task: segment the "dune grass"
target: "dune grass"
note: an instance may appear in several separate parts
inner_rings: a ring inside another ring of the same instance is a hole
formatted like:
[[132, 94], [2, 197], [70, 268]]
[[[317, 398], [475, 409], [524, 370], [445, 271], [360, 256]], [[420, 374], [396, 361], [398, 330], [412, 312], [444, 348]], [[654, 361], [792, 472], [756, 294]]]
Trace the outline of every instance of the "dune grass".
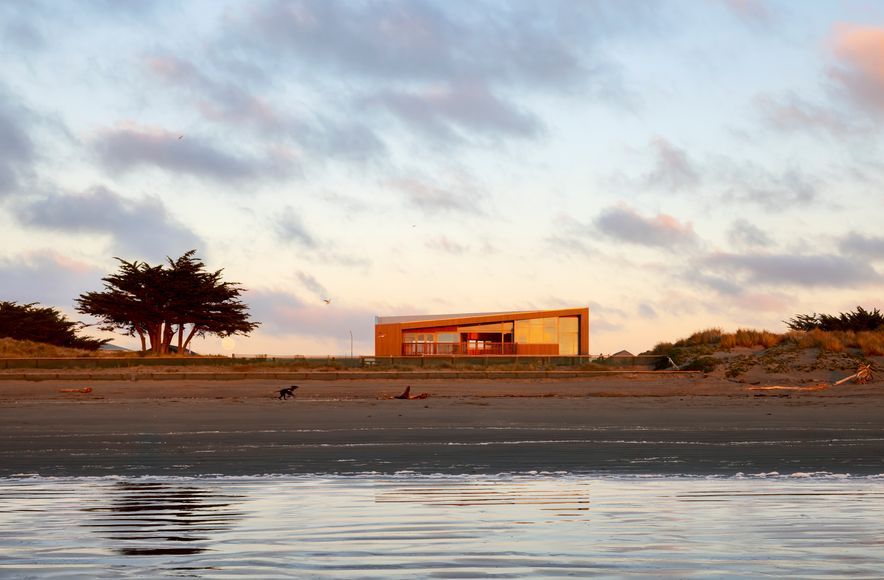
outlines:
[[98, 356], [97, 352], [80, 349], [61, 347], [49, 344], [23, 340], [18, 340], [10, 338], [0, 338], [0, 358], [27, 358], [38, 357], [55, 358], [78, 357], [93, 357]]
[[709, 328], [694, 333], [688, 337], [672, 343], [664, 342], [655, 346], [651, 353], [671, 356], [672, 351], [688, 349], [697, 351], [697, 354], [710, 354], [717, 351], [728, 351], [737, 347], [767, 349], [781, 345], [787, 346], [792, 345], [800, 349], [819, 348], [822, 352], [839, 353], [851, 349], [859, 350], [866, 356], [884, 356], [884, 329], [858, 332], [848, 331], [826, 331], [818, 329], [807, 331], [792, 331], [780, 334], [765, 330], [747, 329], [739, 329], [733, 333], [725, 333], [719, 328]]

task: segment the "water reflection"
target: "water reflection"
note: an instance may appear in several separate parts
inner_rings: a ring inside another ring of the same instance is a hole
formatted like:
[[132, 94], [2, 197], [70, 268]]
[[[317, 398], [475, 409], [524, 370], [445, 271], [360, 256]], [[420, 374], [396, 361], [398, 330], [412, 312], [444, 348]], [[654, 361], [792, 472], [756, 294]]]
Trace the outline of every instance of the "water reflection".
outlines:
[[211, 489], [172, 483], [142, 482], [119, 482], [107, 488], [107, 495], [95, 505], [89, 505], [81, 509], [93, 515], [88, 523], [82, 524], [113, 543], [111, 549], [118, 554], [128, 556], [191, 555], [208, 551], [213, 535], [227, 530], [242, 515], [232, 508], [237, 497], [222, 495]]
[[509, 482], [481, 481], [418, 483], [396, 486], [380, 490], [375, 495], [375, 503], [418, 504], [426, 506], [457, 507], [518, 506], [535, 506], [539, 510], [559, 517], [582, 518], [587, 517], [590, 509], [589, 483], [573, 483], [569, 485], [554, 484], [538, 486], [536, 481], [523, 481], [514, 480]]

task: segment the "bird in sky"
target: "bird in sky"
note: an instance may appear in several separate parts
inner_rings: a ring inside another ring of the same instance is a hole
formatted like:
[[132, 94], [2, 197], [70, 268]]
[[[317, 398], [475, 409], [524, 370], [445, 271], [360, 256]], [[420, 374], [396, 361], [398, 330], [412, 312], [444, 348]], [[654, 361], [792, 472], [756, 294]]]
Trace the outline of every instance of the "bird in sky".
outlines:
[[183, 139], [183, 135], [179, 135], [178, 140], [179, 140]]
[[329, 298], [325, 298], [327, 299], [323, 299], [323, 302], [327, 305], [331, 303], [331, 299]]

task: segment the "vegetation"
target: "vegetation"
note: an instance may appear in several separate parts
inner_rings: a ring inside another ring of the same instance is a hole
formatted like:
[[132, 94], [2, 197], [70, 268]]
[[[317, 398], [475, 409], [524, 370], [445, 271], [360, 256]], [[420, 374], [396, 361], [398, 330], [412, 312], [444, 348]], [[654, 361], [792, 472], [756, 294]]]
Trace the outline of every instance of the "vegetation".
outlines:
[[84, 325], [68, 320], [58, 309], [47, 307], [40, 307], [35, 303], [23, 304], [7, 301], [0, 301], [0, 337], [18, 340], [27, 340], [61, 347], [88, 350], [96, 350], [102, 345], [110, 341], [106, 339], [102, 340], [79, 336], [77, 332]]
[[[720, 363], [725, 362], [725, 377], [737, 377], [756, 365], [768, 373], [786, 373], [796, 370], [810, 370], [823, 368], [844, 370], [854, 367], [866, 357], [884, 356], [884, 327], [879, 322], [883, 317], [877, 309], [869, 311], [857, 306], [856, 311], [833, 316], [825, 315], [800, 315], [792, 320], [791, 331], [781, 334], [763, 330], [739, 329], [733, 333], [725, 333], [719, 328], [711, 328], [696, 332], [686, 338], [673, 342], [658, 343], [648, 354], [668, 357], [660, 361], [658, 368], [668, 368], [673, 362], [683, 369], [710, 372]], [[807, 349], [817, 349], [816, 363], [799, 363], [799, 352]], [[757, 349], [756, 353], [723, 355], [738, 347]]]
[[813, 313], [812, 315], [800, 314], [785, 322], [792, 331], [811, 331], [818, 330], [834, 332], [853, 332], [874, 331], [884, 328], [884, 315], [876, 308], [870, 312], [857, 305], [857, 310], [837, 315], [819, 314]]
[[0, 358], [59, 358], [90, 357], [98, 355], [96, 351], [56, 346], [51, 344], [8, 338], [0, 338]]
[[104, 278], [104, 291], [83, 293], [76, 301], [78, 312], [94, 316], [101, 320], [102, 330], [117, 331], [140, 338], [142, 351], [148, 351], [148, 341], [153, 354], [167, 354], [177, 334], [177, 353], [186, 352], [193, 337], [212, 334], [224, 337], [234, 335], [247, 335], [260, 324], [249, 320], [248, 307], [239, 299], [243, 289], [236, 283], [222, 281], [222, 270], [208, 271], [196, 255], [196, 251], [192, 249], [176, 260], [168, 259], [168, 264], [153, 266], [145, 262], [129, 262], [116, 257], [120, 265], [118, 271]]

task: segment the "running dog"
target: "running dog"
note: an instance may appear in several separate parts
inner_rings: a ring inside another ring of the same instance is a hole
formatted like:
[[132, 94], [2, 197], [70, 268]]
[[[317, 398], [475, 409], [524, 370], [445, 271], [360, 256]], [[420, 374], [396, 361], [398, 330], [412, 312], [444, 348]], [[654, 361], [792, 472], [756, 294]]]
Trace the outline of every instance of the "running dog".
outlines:
[[294, 390], [300, 388], [296, 385], [292, 385], [290, 386], [279, 390], [279, 394], [277, 398], [281, 400], [284, 400], [290, 397], [295, 398]]

